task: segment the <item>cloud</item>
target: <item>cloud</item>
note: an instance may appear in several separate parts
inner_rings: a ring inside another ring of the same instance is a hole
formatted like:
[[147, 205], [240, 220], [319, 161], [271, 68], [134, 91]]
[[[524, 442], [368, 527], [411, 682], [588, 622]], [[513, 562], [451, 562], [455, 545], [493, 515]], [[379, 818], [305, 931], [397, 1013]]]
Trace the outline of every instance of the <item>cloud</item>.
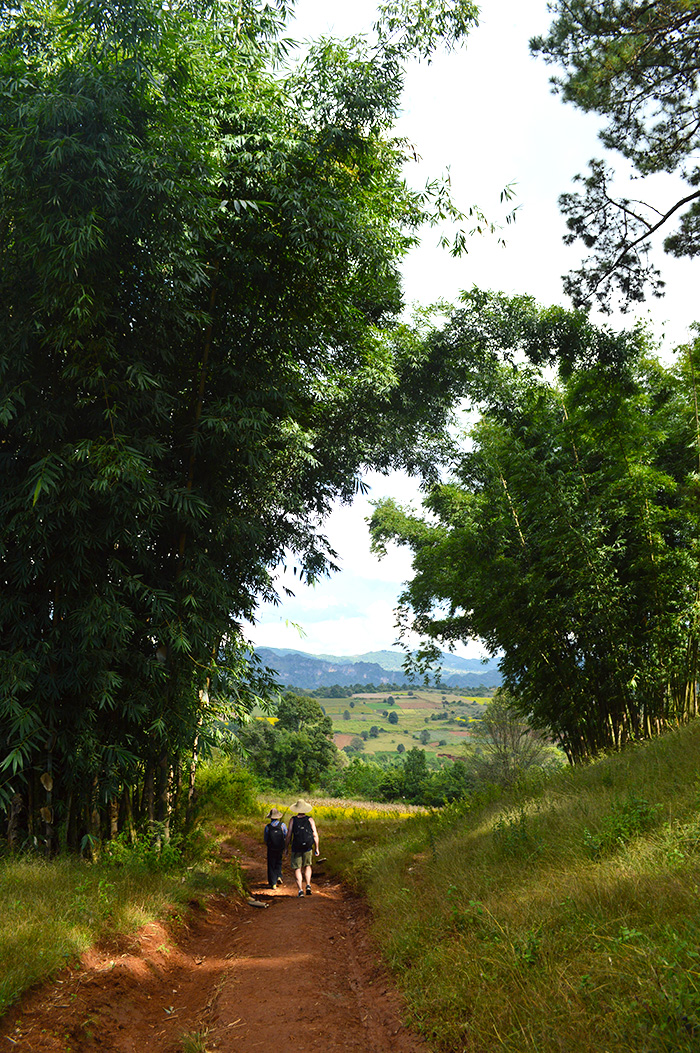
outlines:
[[[398, 630], [395, 626], [396, 597], [388, 586], [381, 597], [377, 595], [378, 589], [373, 582], [355, 582], [345, 595], [335, 599], [330, 593], [325, 596], [327, 603], [325, 611], [321, 602], [311, 608], [302, 596], [298, 602], [288, 601], [282, 609], [266, 609], [255, 626], [248, 626], [248, 636], [257, 647], [287, 648], [306, 652], [310, 654], [355, 655], [377, 650], [396, 649]], [[481, 658], [485, 656], [484, 648], [476, 641], [468, 641], [457, 648], [456, 653], [462, 657]], [[417, 647], [420, 641], [412, 633], [405, 641], [410, 647]], [[334, 587], [332, 582], [327, 585], [329, 590]]]
[[[406, 301], [427, 304], [439, 298], [455, 299], [459, 291], [473, 286], [534, 295], [543, 304], [564, 303], [560, 276], [580, 263], [581, 246], [567, 248], [561, 243], [565, 228], [556, 199], [571, 187], [572, 175], [586, 170], [590, 156], [600, 155], [597, 117], [580, 112], [551, 94], [548, 83], [551, 69], [529, 54], [528, 38], [546, 31], [552, 19], [545, 0], [492, 0], [481, 5], [480, 27], [471, 34], [467, 49], [410, 67], [398, 133], [415, 143], [421, 162], [407, 168], [406, 177], [415, 188], [449, 169], [453, 197], [462, 210], [478, 203], [491, 219], [499, 213], [499, 193], [507, 183], [514, 182], [520, 208], [515, 223], [505, 228], [506, 249], [493, 236], [472, 237], [467, 257], [456, 259], [437, 247], [437, 231], [430, 229], [404, 262], [403, 275]], [[403, 583], [411, 578], [411, 552], [393, 547], [381, 561], [371, 553], [365, 518], [371, 514], [370, 499], [385, 496], [421, 503], [416, 484], [404, 475], [369, 475], [370, 497], [359, 496], [351, 507], [337, 507], [323, 528], [338, 556], [341, 572], [311, 589], [290, 574], [279, 577], [278, 586], [287, 585], [296, 595], [277, 608], [264, 606], [250, 634], [255, 643], [321, 653], [351, 654], [391, 647], [395, 638], [394, 611]], [[370, 0], [341, 5], [322, 0], [297, 0], [292, 34], [298, 39], [334, 32], [341, 36], [371, 30], [377, 6]], [[666, 332], [674, 344], [687, 338], [687, 325], [696, 308], [694, 264], [663, 258], [663, 270], [670, 280], [666, 299], [653, 305], [656, 322], [668, 318]], [[468, 642], [458, 653], [476, 658], [477, 645]], [[301, 623], [308, 635], [302, 640], [290, 623]], [[620, 324], [631, 325], [632, 315]]]
[[266, 646], [299, 650], [312, 654], [355, 655], [379, 649], [393, 649], [397, 635], [390, 630], [393, 623], [393, 612], [390, 604], [374, 605], [374, 610], [362, 611], [355, 614], [323, 619], [304, 625], [305, 635], [301, 636], [296, 630], [281, 619], [276, 623], [269, 621], [260, 623], [252, 631], [253, 642], [258, 646]]

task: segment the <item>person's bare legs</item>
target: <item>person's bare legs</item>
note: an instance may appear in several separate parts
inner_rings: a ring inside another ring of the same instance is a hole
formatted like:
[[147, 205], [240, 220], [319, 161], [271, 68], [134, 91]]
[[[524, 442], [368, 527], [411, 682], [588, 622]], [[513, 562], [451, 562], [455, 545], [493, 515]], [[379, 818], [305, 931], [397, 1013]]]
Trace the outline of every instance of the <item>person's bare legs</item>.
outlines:
[[301, 868], [297, 868], [299, 869], [295, 869], [294, 873], [299, 893], [303, 893], [302, 872]]
[[312, 867], [313, 866], [309, 865], [304, 868], [304, 876], [305, 882], [307, 889], [307, 894], [309, 894], [312, 874]]

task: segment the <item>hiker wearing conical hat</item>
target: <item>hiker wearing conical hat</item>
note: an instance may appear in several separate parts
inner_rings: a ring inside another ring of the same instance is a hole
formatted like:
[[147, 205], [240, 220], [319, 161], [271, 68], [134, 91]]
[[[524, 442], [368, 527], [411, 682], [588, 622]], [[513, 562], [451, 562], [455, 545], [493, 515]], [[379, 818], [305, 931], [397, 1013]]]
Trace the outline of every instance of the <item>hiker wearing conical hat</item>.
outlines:
[[274, 889], [279, 885], [283, 884], [282, 875], [282, 869], [283, 857], [287, 842], [287, 826], [282, 821], [282, 814], [277, 808], [273, 807], [266, 817], [269, 821], [264, 829], [263, 838], [267, 848], [267, 878], [270, 889]]
[[306, 896], [312, 894], [311, 884], [313, 855], [319, 856], [319, 838], [315, 822], [311, 815], [312, 805], [300, 798], [290, 809], [293, 814], [287, 835], [287, 844], [291, 843], [291, 865], [295, 875], [299, 897], [304, 897], [304, 884]]

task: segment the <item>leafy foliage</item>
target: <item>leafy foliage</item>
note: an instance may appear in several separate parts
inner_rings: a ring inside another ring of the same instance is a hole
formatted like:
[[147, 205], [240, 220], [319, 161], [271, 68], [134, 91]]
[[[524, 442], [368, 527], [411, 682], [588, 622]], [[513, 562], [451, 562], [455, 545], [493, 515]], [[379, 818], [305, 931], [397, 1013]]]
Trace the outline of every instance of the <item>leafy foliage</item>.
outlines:
[[531, 49], [565, 71], [552, 79], [556, 90], [580, 109], [602, 115], [608, 123], [599, 136], [606, 147], [619, 152], [641, 177], [658, 172], [679, 173], [687, 188], [672, 205], [658, 207], [615, 194], [610, 187], [612, 172], [602, 161], [593, 160], [589, 177], [576, 177], [583, 185], [583, 193], [562, 195], [561, 204], [570, 232], [565, 241], [580, 239], [592, 253], [580, 269], [569, 274], [564, 283], [576, 306], [596, 300], [604, 310], [610, 310], [618, 292], [623, 305], [643, 300], [647, 285], [655, 295], [660, 295], [664, 284], [648, 257], [649, 238], [679, 216], [678, 228], [663, 242], [666, 251], [678, 256], [696, 256], [700, 250], [700, 169], [695, 162], [700, 141], [700, 96], [698, 92], [698, 45], [700, 41], [700, 11], [694, 0], [666, 0], [649, 3], [642, 0], [571, 0], [550, 5], [556, 17], [547, 36], [532, 40]]
[[633, 839], [652, 827], [657, 818], [660, 807], [651, 805], [648, 800], [630, 793], [625, 800], [615, 803], [609, 814], [603, 816], [596, 832], [592, 833], [586, 828], [583, 832], [583, 839], [586, 850], [593, 858], [599, 858], [618, 850], [626, 845]]
[[472, 763], [466, 760], [448, 763], [436, 770], [429, 768], [425, 751], [416, 747], [407, 751], [401, 743], [398, 752], [404, 755], [401, 762], [382, 765], [354, 754], [349, 764], [345, 767], [330, 771], [323, 777], [322, 786], [325, 791], [336, 797], [383, 802], [404, 802], [432, 807], [440, 807], [449, 802], [466, 797], [478, 786], [479, 778]]
[[232, 765], [227, 757], [219, 756], [215, 760], [198, 766], [196, 782], [195, 812], [198, 818], [218, 818], [226, 816], [255, 814], [257, 807], [257, 785], [252, 773], [240, 764]]
[[0, 796], [33, 842], [55, 848], [57, 827], [74, 847], [136, 817], [168, 829], [170, 815], [189, 798], [196, 755], [220, 742], [272, 689], [271, 678], [247, 650], [238, 627], [260, 600], [276, 598], [270, 568], [289, 557], [309, 580], [331, 568], [334, 556], [319, 526], [333, 501], [353, 498], [362, 466], [425, 468], [433, 461], [450, 400], [410, 326], [395, 323], [401, 304], [399, 261], [433, 211], [435, 195], [411, 192], [403, 180], [404, 147], [389, 136], [403, 82], [400, 60], [412, 48], [429, 53], [443, 30], [456, 42], [474, 14], [463, 4], [442, 27], [443, 2], [420, 6], [404, 45], [320, 41], [296, 69], [283, 69], [285, 4], [184, 0], [180, 3], [27, 0], [0, 6], [0, 289], [4, 310], [0, 360], [0, 666], [2, 735]]
[[265, 720], [257, 720], [239, 729], [239, 738], [249, 764], [257, 775], [280, 789], [303, 789], [309, 792], [328, 771], [338, 765], [338, 752], [332, 740], [333, 728], [331, 722], [315, 699], [287, 692], [280, 701], [277, 708], [278, 720], [273, 724]]
[[277, 727], [292, 731], [299, 731], [303, 729], [317, 731], [324, 735], [329, 736], [333, 735], [333, 726], [331, 718], [326, 715], [323, 709], [316, 699], [289, 692], [281, 698], [277, 708]]
[[[478, 380], [482, 415], [463, 448], [455, 452], [452, 478], [431, 488], [424, 517], [388, 501], [379, 504], [371, 521], [375, 546], [381, 551], [390, 538], [409, 546], [414, 552], [414, 576], [402, 598], [402, 621], [429, 641], [418, 661], [426, 665], [435, 655], [434, 640], [444, 644], [480, 636], [492, 654], [502, 653], [501, 669], [519, 710], [536, 728], [555, 734], [571, 759], [581, 759], [634, 738], [649, 736], [697, 713], [698, 632], [697, 423], [694, 395], [698, 348], [687, 348], [684, 360], [668, 369], [646, 354], [644, 338], [623, 339], [624, 356], [606, 356], [575, 367], [567, 362], [557, 383], [530, 366], [491, 363], [488, 381]], [[545, 351], [563, 327], [576, 326], [576, 315], [539, 313], [541, 350]], [[521, 304], [506, 320], [519, 324]], [[468, 330], [447, 327], [450, 338]], [[511, 342], [512, 331], [505, 327], [504, 340]], [[615, 347], [611, 337], [601, 345]]]

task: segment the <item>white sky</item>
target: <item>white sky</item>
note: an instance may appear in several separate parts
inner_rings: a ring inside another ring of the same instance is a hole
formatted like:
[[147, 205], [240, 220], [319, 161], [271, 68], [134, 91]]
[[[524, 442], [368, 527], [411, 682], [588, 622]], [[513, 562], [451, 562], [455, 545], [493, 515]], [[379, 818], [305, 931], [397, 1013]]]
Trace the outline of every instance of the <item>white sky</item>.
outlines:
[[[397, 131], [412, 140], [422, 161], [406, 175], [417, 186], [450, 170], [453, 198], [462, 209], [477, 203], [491, 220], [504, 214], [499, 199], [501, 188], [513, 182], [519, 206], [516, 223], [504, 229], [505, 249], [493, 238], [475, 236], [467, 256], [457, 261], [437, 247], [437, 233], [430, 229], [404, 265], [404, 284], [407, 301], [427, 303], [439, 298], [454, 300], [460, 290], [473, 286], [534, 295], [542, 304], [567, 303], [561, 289], [561, 275], [581, 261], [581, 247], [561, 244], [565, 227], [556, 202], [560, 194], [570, 189], [572, 176], [587, 169], [589, 158], [604, 156], [597, 139], [598, 119], [562, 103], [549, 89], [550, 67], [529, 55], [528, 40], [551, 24], [546, 0], [482, 0], [480, 26], [470, 37], [466, 49], [412, 66], [407, 77], [402, 116]], [[262, 606], [257, 625], [248, 631], [256, 646], [288, 647], [314, 653], [346, 655], [392, 647], [396, 638], [393, 612], [402, 583], [410, 577], [410, 554], [400, 549], [380, 561], [371, 555], [365, 518], [370, 512], [366, 499], [358, 498], [351, 508], [337, 508], [326, 525], [326, 533], [341, 558], [341, 571], [312, 589], [293, 584], [297, 596], [275, 608]], [[665, 298], [644, 306], [634, 318], [649, 317], [658, 336], [674, 346], [688, 338], [688, 324], [700, 315], [690, 264], [659, 255], [657, 261], [668, 284]], [[344, 36], [370, 30], [376, 14], [373, 0], [356, 0], [351, 4], [330, 0], [297, 0], [296, 39], [324, 35]], [[411, 479], [372, 475], [370, 498], [391, 496], [407, 501], [417, 493]], [[483, 652], [473, 642], [459, 651], [470, 658]], [[632, 314], [606, 323], [632, 325]], [[672, 184], [659, 192], [674, 201]]]

